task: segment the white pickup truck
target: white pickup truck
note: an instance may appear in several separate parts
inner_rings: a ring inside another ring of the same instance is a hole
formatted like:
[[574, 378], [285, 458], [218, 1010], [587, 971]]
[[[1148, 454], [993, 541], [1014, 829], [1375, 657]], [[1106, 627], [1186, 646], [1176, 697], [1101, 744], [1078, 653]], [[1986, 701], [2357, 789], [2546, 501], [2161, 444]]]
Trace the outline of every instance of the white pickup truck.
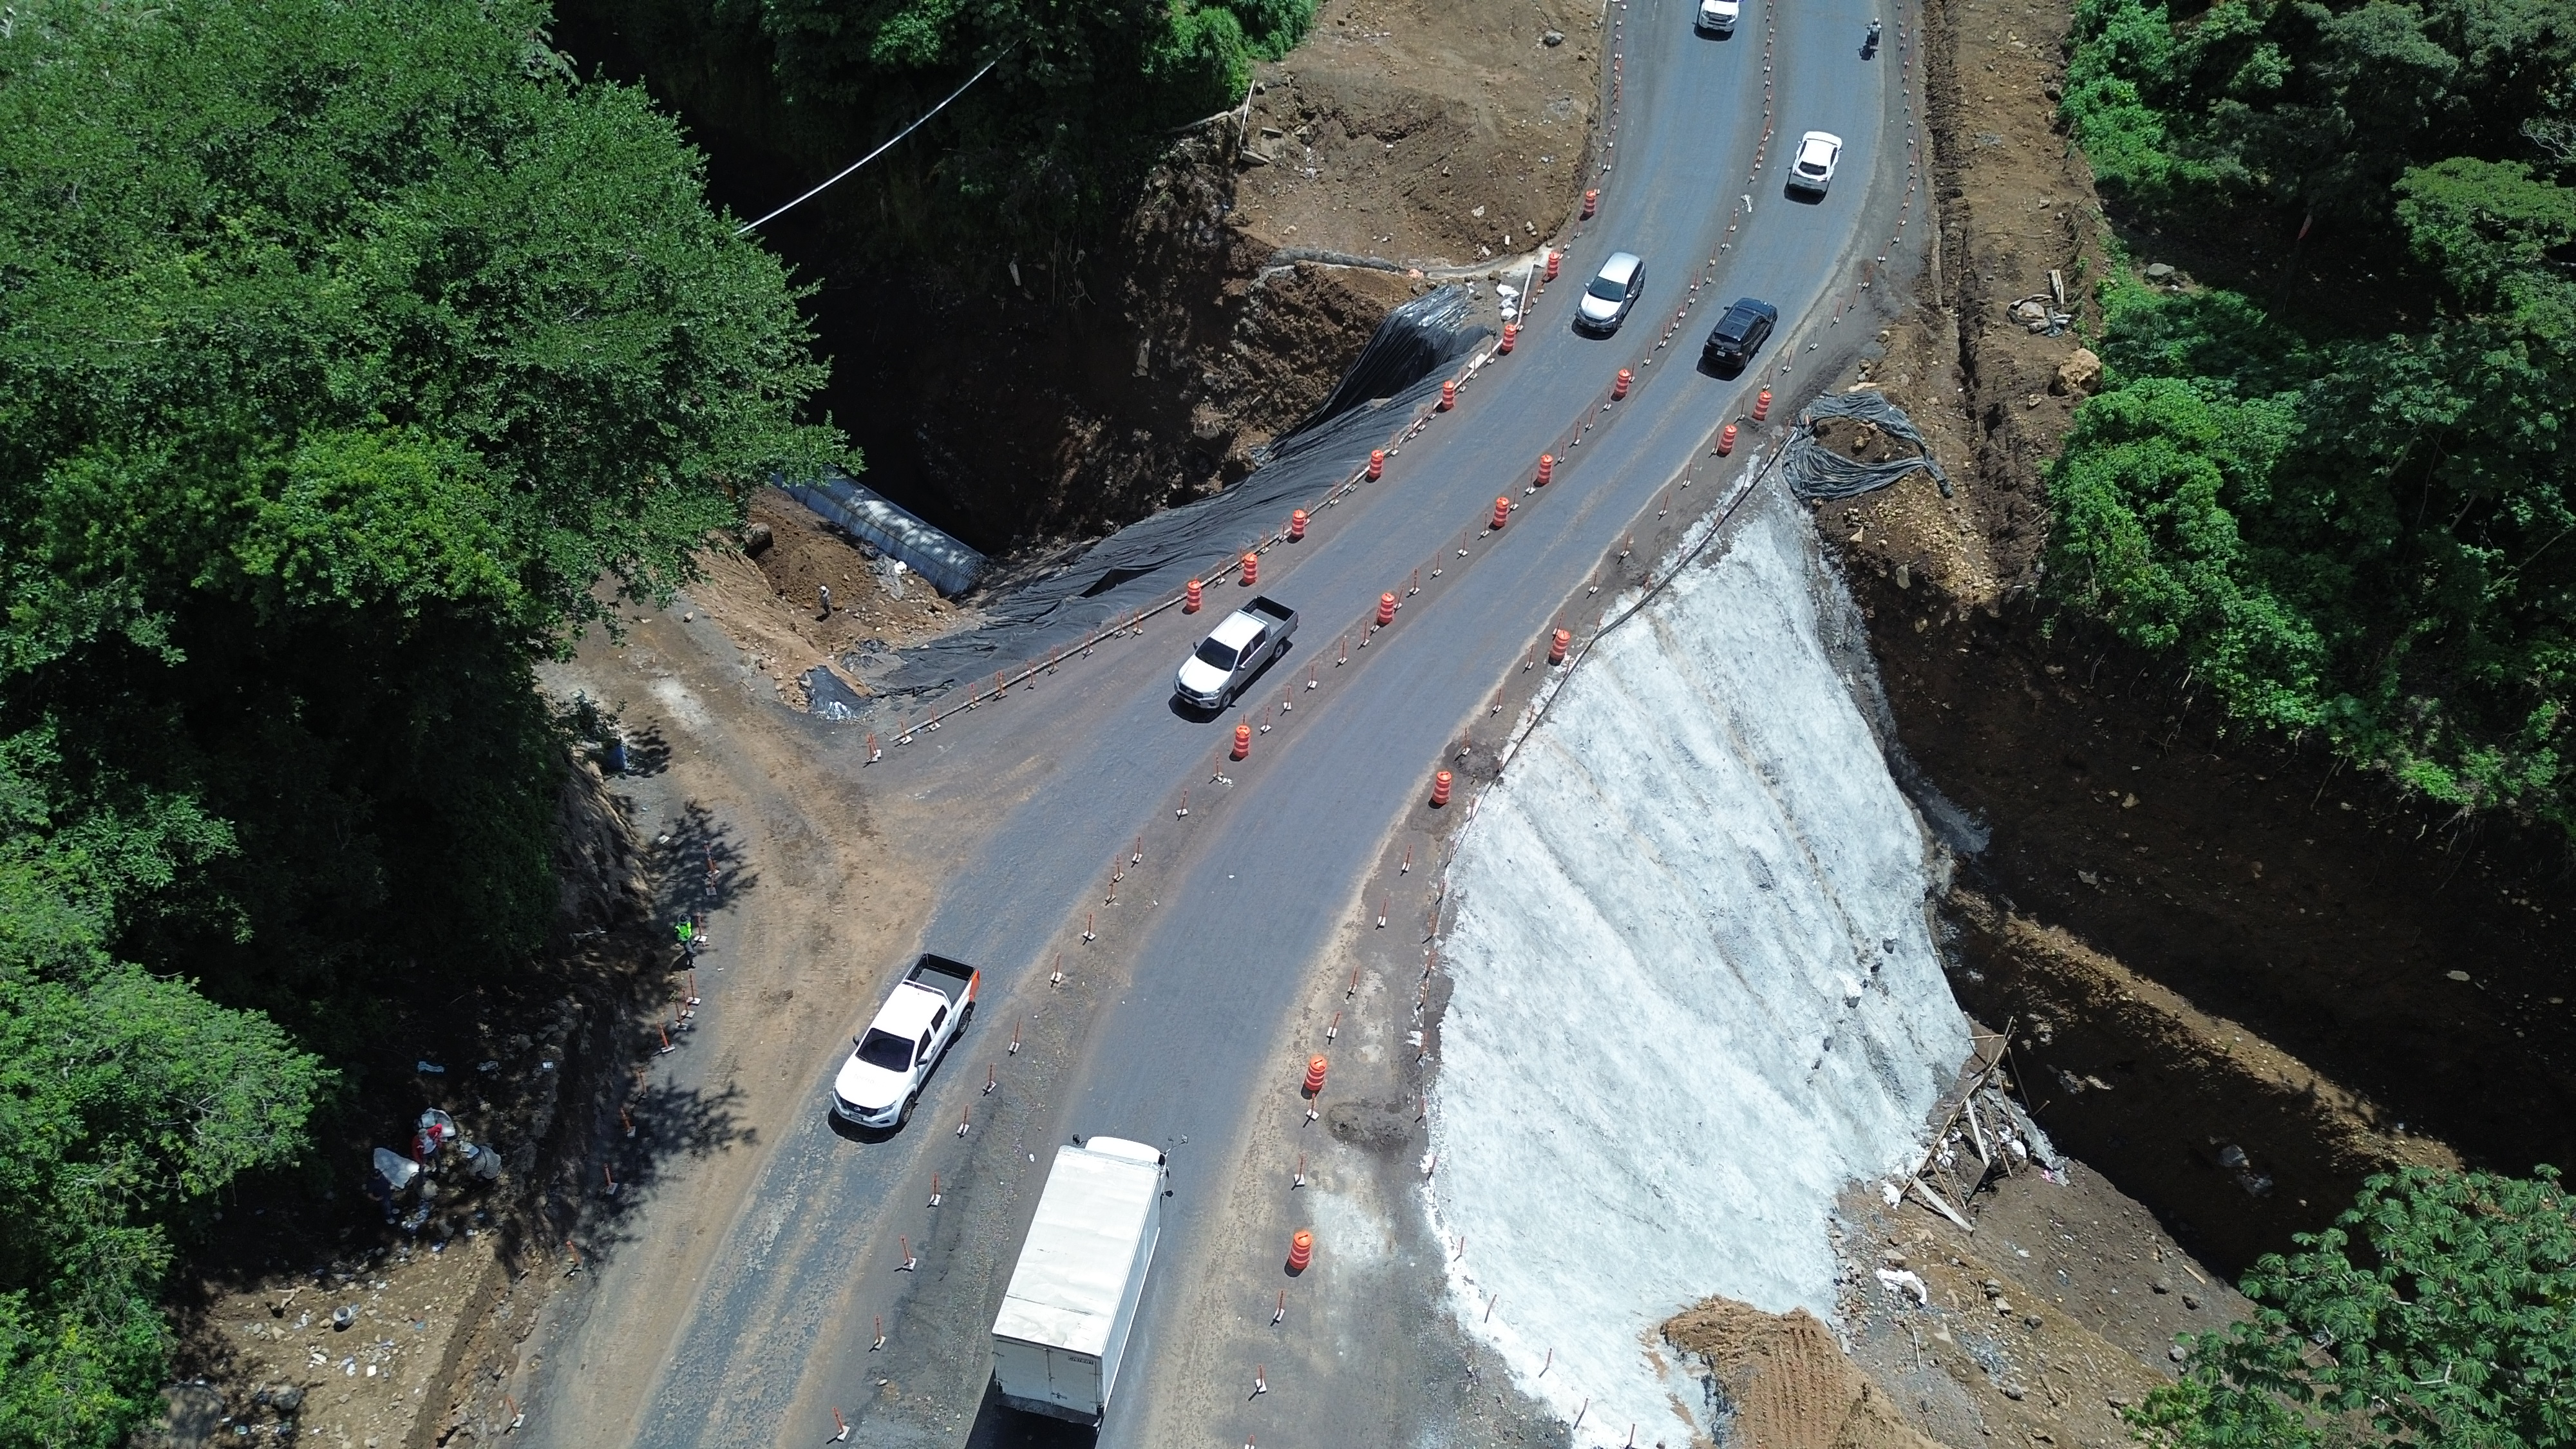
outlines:
[[980, 985], [980, 970], [934, 954], [923, 954], [881, 1008], [868, 1028], [854, 1039], [854, 1050], [835, 1076], [830, 1106], [835, 1117], [865, 1128], [896, 1128], [906, 1123], [934, 1067], [971, 1019]]
[[1184, 703], [1208, 710], [1221, 710], [1273, 659], [1285, 649], [1298, 621], [1294, 611], [1266, 596], [1258, 596], [1219, 622], [1176, 672], [1174, 691]]

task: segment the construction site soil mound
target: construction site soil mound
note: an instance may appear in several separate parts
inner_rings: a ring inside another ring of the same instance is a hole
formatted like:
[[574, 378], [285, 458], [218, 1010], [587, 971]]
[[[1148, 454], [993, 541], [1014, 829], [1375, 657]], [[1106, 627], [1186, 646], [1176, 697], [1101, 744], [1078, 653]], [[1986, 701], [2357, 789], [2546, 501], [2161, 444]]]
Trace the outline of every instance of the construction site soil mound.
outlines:
[[1308, 40], [1280, 64], [1259, 67], [1236, 195], [1236, 225], [1271, 245], [1383, 258], [1412, 266], [1463, 265], [1528, 251], [1553, 230], [1577, 190], [1603, 77], [1599, 9], [1546, 0], [1515, 7], [1458, 5], [1437, 0], [1324, 0]]
[[[752, 671], [768, 678], [779, 699], [800, 711], [812, 706], [811, 670], [840, 671], [840, 657], [870, 647], [899, 648], [951, 631], [972, 618], [928, 584], [775, 488], [764, 488], [751, 496], [747, 526], [736, 535], [716, 538], [695, 557], [702, 576], [687, 588], [688, 599], [723, 627]], [[864, 690], [854, 674], [839, 674], [840, 683], [854, 691]], [[821, 607], [828, 588], [831, 609]]]
[[1711, 1298], [1662, 1324], [1662, 1339], [1704, 1366], [1720, 1441], [1773, 1449], [1933, 1449], [1935, 1442], [1904, 1423], [1901, 1410], [1846, 1357], [1831, 1331], [1803, 1308], [1777, 1316], [1726, 1298]]

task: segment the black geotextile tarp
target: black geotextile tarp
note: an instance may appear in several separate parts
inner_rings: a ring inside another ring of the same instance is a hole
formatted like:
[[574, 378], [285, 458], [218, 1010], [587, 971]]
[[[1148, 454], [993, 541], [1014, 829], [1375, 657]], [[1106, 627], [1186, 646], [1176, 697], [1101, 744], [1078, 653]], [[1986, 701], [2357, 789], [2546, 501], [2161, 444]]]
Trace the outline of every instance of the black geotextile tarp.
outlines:
[[[1872, 387], [1821, 396], [1806, 407], [1791, 434], [1783, 460], [1783, 474], [1798, 497], [1811, 501], [1846, 499], [1892, 485], [1919, 469], [1930, 474], [1944, 497], [1951, 496], [1952, 487], [1924, 438], [1901, 409]], [[1918, 456], [1865, 464], [1826, 447], [1815, 435], [1815, 421], [1830, 417], [1858, 419], [1918, 448]]]
[[1351, 474], [1436, 388], [1446, 366], [1491, 333], [1469, 322], [1470, 292], [1452, 285], [1401, 305], [1383, 321], [1332, 397], [1296, 429], [1274, 443], [1261, 467], [1217, 495], [1143, 519], [1099, 541], [1062, 569], [1004, 585], [968, 603], [982, 618], [980, 626], [903, 650], [862, 651], [844, 661], [879, 694], [925, 695], [1023, 663], [1075, 642], [1179, 589], [1195, 572], [1214, 568], [1262, 541], [1295, 505], [1319, 499]]

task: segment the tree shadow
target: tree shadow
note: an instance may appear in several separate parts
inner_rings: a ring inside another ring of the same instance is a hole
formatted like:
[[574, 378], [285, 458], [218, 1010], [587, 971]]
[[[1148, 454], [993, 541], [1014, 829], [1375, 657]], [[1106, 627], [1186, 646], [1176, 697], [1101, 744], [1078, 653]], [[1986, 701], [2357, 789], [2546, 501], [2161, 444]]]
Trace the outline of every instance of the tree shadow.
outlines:
[[658, 827], [644, 852], [643, 871], [656, 920], [662, 923], [666, 939], [675, 939], [675, 927], [682, 921], [700, 921], [735, 904], [760, 883], [747, 861], [747, 853], [734, 832], [719, 822], [710, 809], [694, 801], [687, 801]]
[[599, 1182], [586, 1185], [585, 1204], [578, 1216], [587, 1252], [607, 1260], [633, 1236], [628, 1227], [657, 1190], [683, 1161], [703, 1159], [737, 1146], [757, 1146], [759, 1133], [738, 1115], [745, 1095], [737, 1085], [711, 1089], [648, 1082], [627, 1101], [603, 1159], [608, 1165]]
[[663, 773], [668, 769], [672, 756], [672, 749], [658, 727], [648, 725], [624, 735], [625, 767], [621, 773], [626, 777], [647, 778]]

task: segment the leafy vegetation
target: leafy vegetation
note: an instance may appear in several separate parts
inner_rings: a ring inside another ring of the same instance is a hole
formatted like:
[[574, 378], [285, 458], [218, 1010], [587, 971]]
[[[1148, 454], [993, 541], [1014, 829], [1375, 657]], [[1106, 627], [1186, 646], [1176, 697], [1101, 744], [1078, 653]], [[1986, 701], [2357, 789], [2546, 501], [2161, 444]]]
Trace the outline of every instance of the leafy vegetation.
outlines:
[[2576, 1206], [2554, 1171], [2544, 1167], [2531, 1179], [2415, 1168], [2371, 1180], [2334, 1229], [2297, 1237], [2299, 1252], [2262, 1258], [2242, 1285], [2257, 1313], [2223, 1333], [2189, 1336], [2184, 1377], [2155, 1391], [2127, 1417], [2157, 1449], [2305, 1449], [2352, 1445], [2402, 1445], [2436, 1449], [2548, 1449], [2576, 1442]]
[[[2106, 394], [2084, 405], [2051, 481], [2059, 516], [2050, 560], [2062, 589], [2141, 645], [2180, 652], [2242, 720], [2330, 743], [2430, 798], [2468, 808], [2507, 806], [2576, 831], [2576, 544], [2576, 300], [2576, 13], [2545, 0], [2441, 0], [2425, 5], [2223, 2], [2184, 24], [2144, 0], [2082, 0], [2063, 109], [2105, 189], [2135, 222], [2227, 254], [2253, 287], [2167, 290], [2116, 278], [2105, 287]], [[2335, 276], [2331, 297], [2287, 305], [2299, 272]], [[2289, 258], [2255, 273], [2249, 239], [2273, 241]]]
[[[691, 111], [819, 169], [903, 128], [990, 60], [994, 71], [912, 141], [843, 186], [833, 204], [870, 222], [860, 245], [931, 253], [1056, 245], [1099, 233], [1121, 216], [1138, 178], [1179, 127], [1241, 103], [1256, 59], [1280, 59], [1304, 36], [1314, 17], [1312, 0], [733, 0], [568, 0], [567, 13], [625, 36], [637, 62]], [[774, 84], [746, 89], [740, 78], [765, 73]]]
[[562, 742], [533, 688], [531, 664], [606, 610], [599, 584], [657, 596], [685, 577], [690, 551], [770, 471], [839, 461], [838, 436], [796, 418], [822, 377], [781, 268], [703, 204], [699, 159], [636, 90], [578, 83], [544, 40], [545, 8], [528, 0], [202, 0], [178, 7], [21, 0], [0, 32], [0, 1218], [0, 1444], [114, 1444], [157, 1387], [166, 1348], [156, 1302], [163, 1273], [230, 1183], [298, 1159], [318, 1114], [359, 1084], [389, 1007], [411, 981], [469, 981], [511, 971], [541, 939], [556, 894], [548, 865]]

